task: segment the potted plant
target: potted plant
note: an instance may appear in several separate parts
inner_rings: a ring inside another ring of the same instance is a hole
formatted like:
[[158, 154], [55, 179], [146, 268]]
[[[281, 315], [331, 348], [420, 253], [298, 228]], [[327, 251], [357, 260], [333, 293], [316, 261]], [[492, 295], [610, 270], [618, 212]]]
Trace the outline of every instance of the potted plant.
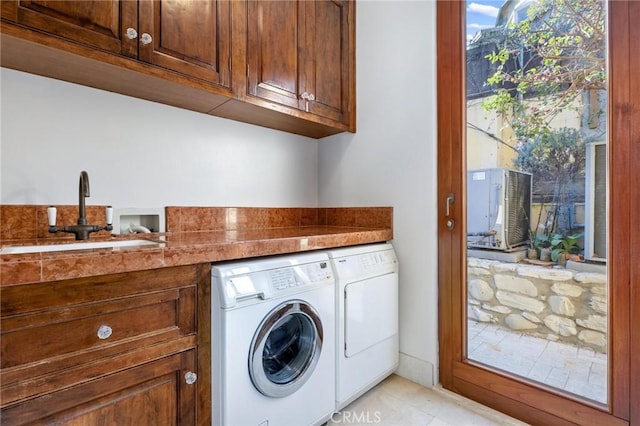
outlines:
[[579, 232], [568, 236], [561, 234], [554, 234], [551, 239], [550, 243], [552, 248], [551, 253], [551, 260], [559, 263], [562, 265], [566, 265], [567, 256], [572, 254], [576, 255], [580, 253], [581, 249], [578, 245], [578, 240], [583, 237], [583, 233]]
[[539, 258], [543, 261], [547, 261], [551, 260], [551, 250], [552, 252], [551, 243], [549, 237], [545, 234], [538, 234], [536, 237], [536, 241], [535, 243], [540, 252]]
[[527, 251], [527, 255], [528, 259], [535, 260], [539, 259], [538, 258], [538, 253], [536, 245], [536, 239], [531, 231], [529, 231], [530, 238], [529, 241], [529, 247]]

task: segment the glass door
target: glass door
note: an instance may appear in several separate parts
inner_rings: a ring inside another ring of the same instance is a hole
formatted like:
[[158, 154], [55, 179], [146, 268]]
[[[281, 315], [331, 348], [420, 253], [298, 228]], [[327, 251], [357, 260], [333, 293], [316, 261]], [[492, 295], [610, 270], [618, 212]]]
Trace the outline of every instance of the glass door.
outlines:
[[630, 34], [632, 11], [639, 7], [632, 1], [548, 0], [484, 1], [438, 1], [438, 86], [439, 306], [440, 380], [444, 387], [534, 424], [628, 424], [638, 408], [629, 395], [638, 393], [629, 376], [639, 374], [630, 354], [635, 341], [630, 330], [638, 312], [632, 306], [636, 263], [617, 257], [637, 246], [637, 238], [630, 230], [633, 203], [627, 182], [639, 173], [630, 167], [630, 159], [640, 148], [632, 144], [629, 107], [638, 103], [630, 90], [638, 90], [633, 80]]
[[509, 375], [604, 405], [608, 402], [608, 363], [607, 206], [608, 93], [606, 3], [602, 0], [530, 0], [520, 1], [486, 0], [466, 3], [466, 187], [467, 307], [466, 356], [471, 361]]

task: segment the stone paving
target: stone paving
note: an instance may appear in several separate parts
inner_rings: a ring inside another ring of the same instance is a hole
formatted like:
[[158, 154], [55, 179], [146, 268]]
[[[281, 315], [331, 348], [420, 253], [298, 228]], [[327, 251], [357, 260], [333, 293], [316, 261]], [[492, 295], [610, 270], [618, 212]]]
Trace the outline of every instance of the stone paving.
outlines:
[[600, 403], [607, 403], [607, 355], [584, 347], [580, 348], [571, 344], [556, 342], [508, 330], [492, 324], [468, 320], [468, 359], [509, 372]]

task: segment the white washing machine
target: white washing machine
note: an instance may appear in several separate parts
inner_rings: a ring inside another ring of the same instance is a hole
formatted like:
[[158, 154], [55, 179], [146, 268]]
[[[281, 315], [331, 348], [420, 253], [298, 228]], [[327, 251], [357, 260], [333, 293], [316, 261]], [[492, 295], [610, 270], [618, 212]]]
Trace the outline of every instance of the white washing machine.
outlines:
[[327, 255], [319, 252], [288, 256], [277, 256], [253, 260], [214, 264], [212, 270], [212, 397], [213, 423], [217, 425], [240, 426], [274, 426], [285, 425], [298, 426], [322, 423], [329, 419], [335, 408], [335, 280]]
[[398, 313], [398, 261], [391, 243], [349, 247], [328, 251], [336, 277], [336, 409], [339, 410], [370, 389], [396, 370], [399, 362]]

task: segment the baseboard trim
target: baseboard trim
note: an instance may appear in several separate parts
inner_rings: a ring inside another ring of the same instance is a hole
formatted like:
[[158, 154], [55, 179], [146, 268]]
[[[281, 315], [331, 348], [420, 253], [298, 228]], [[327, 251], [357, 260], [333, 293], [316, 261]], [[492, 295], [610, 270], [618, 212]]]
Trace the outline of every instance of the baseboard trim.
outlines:
[[398, 375], [428, 388], [434, 388], [434, 365], [428, 362], [408, 355], [401, 352], [399, 358], [399, 366], [395, 373]]

